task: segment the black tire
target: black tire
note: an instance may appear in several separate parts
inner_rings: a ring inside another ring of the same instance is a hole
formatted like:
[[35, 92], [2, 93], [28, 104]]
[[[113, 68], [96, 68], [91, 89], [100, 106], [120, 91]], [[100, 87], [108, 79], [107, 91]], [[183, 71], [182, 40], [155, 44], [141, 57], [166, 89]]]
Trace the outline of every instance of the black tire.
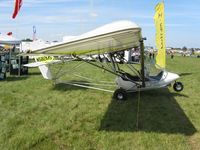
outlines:
[[127, 94], [125, 90], [120, 88], [120, 89], [115, 90], [114, 95], [113, 93], [113, 97], [117, 100], [123, 101], [127, 100]]
[[180, 82], [175, 82], [173, 86], [173, 89], [177, 92], [178, 92], [182, 91], [184, 87], [182, 83]]

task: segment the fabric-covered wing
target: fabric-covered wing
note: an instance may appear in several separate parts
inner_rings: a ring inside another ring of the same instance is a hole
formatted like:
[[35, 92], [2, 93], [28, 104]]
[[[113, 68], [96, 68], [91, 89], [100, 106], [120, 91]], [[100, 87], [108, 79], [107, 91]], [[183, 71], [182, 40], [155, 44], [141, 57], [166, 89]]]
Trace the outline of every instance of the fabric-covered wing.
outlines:
[[141, 37], [140, 28], [134, 24], [130, 24], [130, 22], [129, 21], [129, 25], [124, 27], [123, 24], [112, 24], [114, 28], [115, 27], [117, 26], [118, 28], [111, 30], [111, 26], [105, 26], [87, 33], [77, 37], [68, 41], [67, 42], [37, 50], [30, 53], [27, 55], [77, 55], [96, 54], [100, 54], [108, 52], [124, 50], [126, 50], [130, 48], [137, 47], [139, 46], [139, 41]]

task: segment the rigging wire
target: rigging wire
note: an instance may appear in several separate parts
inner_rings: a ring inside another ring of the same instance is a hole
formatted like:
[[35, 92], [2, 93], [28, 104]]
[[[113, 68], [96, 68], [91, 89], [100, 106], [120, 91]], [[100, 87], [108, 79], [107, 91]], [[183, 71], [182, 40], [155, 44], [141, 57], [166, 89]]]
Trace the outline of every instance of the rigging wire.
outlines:
[[141, 93], [140, 86], [138, 89], [138, 96], [137, 107], [137, 111], [136, 124], [136, 129], [139, 130], [139, 119], [140, 107]]

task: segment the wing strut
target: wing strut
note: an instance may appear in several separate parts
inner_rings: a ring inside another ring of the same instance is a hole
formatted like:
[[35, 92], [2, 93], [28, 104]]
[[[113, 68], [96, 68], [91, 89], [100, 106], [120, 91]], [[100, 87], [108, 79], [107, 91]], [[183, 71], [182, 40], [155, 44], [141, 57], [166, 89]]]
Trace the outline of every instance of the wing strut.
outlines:
[[[100, 66], [94, 63], [89, 60], [87, 60], [83, 59], [78, 56], [74, 55], [74, 57], [80, 60], [92, 65], [98, 68], [104, 69], [106, 71], [114, 75], [118, 76], [122, 78], [126, 78], [124, 76], [119, 73], [115, 70], [117, 68], [114, 68], [114, 70], [110, 70], [102, 66]], [[129, 81], [134, 83], [139, 86], [140, 86], [142, 85], [130, 79], [128, 79]], [[114, 65], [116, 64], [114, 62], [110, 62]], [[111, 57], [113, 56], [111, 55], [110, 55]]]

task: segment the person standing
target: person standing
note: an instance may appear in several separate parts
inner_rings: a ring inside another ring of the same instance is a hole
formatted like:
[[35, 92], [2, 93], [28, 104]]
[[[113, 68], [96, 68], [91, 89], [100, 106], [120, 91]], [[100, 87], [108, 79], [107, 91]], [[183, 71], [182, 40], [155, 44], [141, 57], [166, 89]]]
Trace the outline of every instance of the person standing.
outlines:
[[174, 56], [173, 51], [170, 51], [171, 60], [172, 58], [173, 60]]

